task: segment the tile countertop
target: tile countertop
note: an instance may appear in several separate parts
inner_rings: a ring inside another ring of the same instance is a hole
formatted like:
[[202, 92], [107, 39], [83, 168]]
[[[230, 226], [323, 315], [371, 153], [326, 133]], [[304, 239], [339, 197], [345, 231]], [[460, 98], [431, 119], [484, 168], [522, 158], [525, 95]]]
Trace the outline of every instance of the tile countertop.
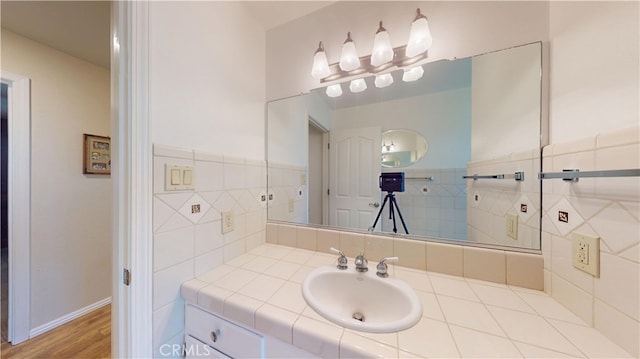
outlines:
[[[264, 244], [209, 272], [182, 284], [181, 293], [185, 300], [260, 332], [325, 358], [370, 357], [393, 358], [442, 357], [496, 357], [519, 358], [523, 357], [550, 358], [570, 357], [595, 358], [631, 357], [630, 355], [543, 292], [516, 287], [390, 265], [389, 274], [403, 280], [415, 289], [423, 304], [423, 317], [414, 327], [397, 333], [375, 334], [355, 331], [338, 326], [324, 319], [307, 305], [302, 295], [301, 285], [306, 275], [316, 267], [335, 264], [338, 256], [272, 244]], [[370, 270], [375, 270], [376, 263], [369, 262]], [[350, 269], [353, 269], [353, 258], [349, 258]]]

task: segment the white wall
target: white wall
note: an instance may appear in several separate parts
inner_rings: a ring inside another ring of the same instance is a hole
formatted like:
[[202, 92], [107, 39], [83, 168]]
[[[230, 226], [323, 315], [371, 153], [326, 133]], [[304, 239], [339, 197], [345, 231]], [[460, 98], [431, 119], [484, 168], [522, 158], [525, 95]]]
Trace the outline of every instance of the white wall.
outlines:
[[110, 136], [110, 83], [109, 70], [68, 55], [2, 29], [2, 69], [31, 78], [31, 199], [31, 330], [36, 329], [73, 312], [84, 308], [111, 296], [111, 176], [82, 175], [83, 133]]
[[380, 1], [367, 2], [355, 1], [351, 2], [338, 2], [267, 32], [267, 99], [272, 100], [298, 94], [320, 86], [319, 82], [310, 76], [311, 63], [319, 41], [323, 41], [330, 63], [338, 62], [341, 47], [346, 37], [346, 33], [350, 31], [360, 56], [370, 54], [375, 33], [381, 19], [388, 30], [393, 47], [406, 44], [411, 23], [417, 6], [429, 19], [430, 28], [434, 38], [433, 46], [429, 51], [430, 60], [461, 58], [532, 42], [548, 39], [548, 3], [539, 1], [487, 2], [478, 1], [462, 2], [440, 2], [436, 1], [406, 2]]
[[639, 2], [559, 2], [551, 1], [549, 15], [551, 41], [550, 46], [550, 144], [560, 143], [637, 125], [639, 121], [639, 109], [638, 100], [640, 96], [638, 84], [639, 78]]
[[264, 64], [265, 32], [252, 19], [241, 2], [155, 2], [150, 2], [150, 113], [153, 142], [185, 148], [191, 148], [213, 153], [235, 154], [236, 156], [264, 160], [264, 142], [265, 68]]
[[[264, 241], [265, 211], [256, 200], [264, 189], [265, 127], [265, 32], [253, 20], [241, 2], [153, 2], [149, 3], [150, 52], [149, 68], [151, 136], [154, 146], [154, 214], [153, 343], [156, 356], [160, 356], [157, 350], [163, 344], [182, 344], [184, 309], [180, 293], [181, 283], [245, 252]], [[165, 163], [195, 165], [195, 190], [176, 193], [165, 193], [163, 187], [163, 167]], [[236, 230], [221, 236], [220, 211], [234, 209]], [[201, 219], [180, 211], [181, 206], [191, 201], [207, 208]]]

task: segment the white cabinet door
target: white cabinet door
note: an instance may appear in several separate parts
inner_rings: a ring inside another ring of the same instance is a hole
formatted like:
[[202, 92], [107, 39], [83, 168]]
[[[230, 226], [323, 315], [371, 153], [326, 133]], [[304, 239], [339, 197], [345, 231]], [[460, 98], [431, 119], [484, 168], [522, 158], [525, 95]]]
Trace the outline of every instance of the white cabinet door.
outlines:
[[372, 205], [380, 201], [379, 179], [381, 166], [381, 127], [367, 127], [363, 128], [331, 130], [330, 135], [330, 172], [329, 217], [330, 225], [334, 226], [361, 229], [367, 229], [372, 225], [378, 209]]

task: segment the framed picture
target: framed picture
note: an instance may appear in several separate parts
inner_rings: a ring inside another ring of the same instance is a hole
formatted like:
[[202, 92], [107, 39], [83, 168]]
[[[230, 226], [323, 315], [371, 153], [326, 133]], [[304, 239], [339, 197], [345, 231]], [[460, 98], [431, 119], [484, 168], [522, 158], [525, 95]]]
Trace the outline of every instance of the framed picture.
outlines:
[[83, 174], [88, 174], [109, 175], [111, 172], [111, 148], [110, 137], [99, 136], [87, 134], [84, 134], [83, 169]]

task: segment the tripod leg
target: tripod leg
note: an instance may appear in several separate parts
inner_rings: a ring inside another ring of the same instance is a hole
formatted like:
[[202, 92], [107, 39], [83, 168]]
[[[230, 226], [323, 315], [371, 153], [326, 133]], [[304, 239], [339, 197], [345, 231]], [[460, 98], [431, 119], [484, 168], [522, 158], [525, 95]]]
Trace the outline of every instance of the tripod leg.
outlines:
[[395, 202], [394, 198], [392, 196], [390, 203], [390, 219], [394, 220], [393, 221], [393, 232], [396, 233], [397, 233], [396, 217], [395, 216], [394, 207], [393, 203]]
[[387, 195], [384, 200], [382, 205], [373, 224], [369, 229], [369, 231], [373, 231], [375, 228], [382, 213], [385, 205], [387, 202], [389, 196]]
[[396, 201], [394, 196], [394, 198], [392, 198], [390, 206], [394, 206], [394, 204], [396, 208], [402, 224], [406, 234], [409, 234], [408, 230], [401, 213]]

